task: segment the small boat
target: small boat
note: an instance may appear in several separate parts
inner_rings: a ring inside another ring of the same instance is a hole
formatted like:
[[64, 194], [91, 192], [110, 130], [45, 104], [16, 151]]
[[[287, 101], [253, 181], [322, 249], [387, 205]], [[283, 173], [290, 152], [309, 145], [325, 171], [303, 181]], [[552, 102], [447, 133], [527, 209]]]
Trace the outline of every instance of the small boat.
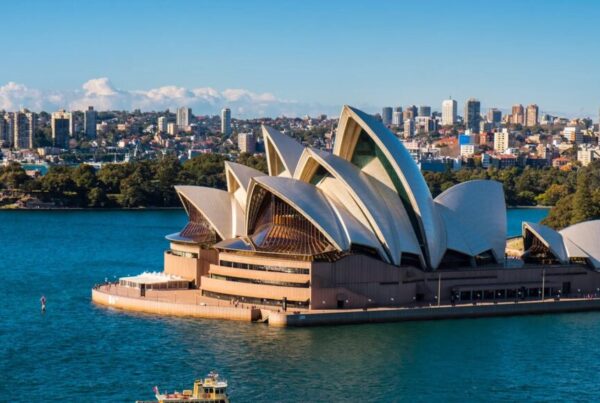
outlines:
[[154, 387], [156, 401], [138, 401], [135, 403], [224, 403], [229, 403], [229, 399], [227, 393], [227, 381], [220, 377], [218, 373], [214, 372], [210, 372], [204, 379], [199, 379], [194, 382], [193, 390], [183, 390], [182, 392], [164, 393], [160, 394], [158, 387]]

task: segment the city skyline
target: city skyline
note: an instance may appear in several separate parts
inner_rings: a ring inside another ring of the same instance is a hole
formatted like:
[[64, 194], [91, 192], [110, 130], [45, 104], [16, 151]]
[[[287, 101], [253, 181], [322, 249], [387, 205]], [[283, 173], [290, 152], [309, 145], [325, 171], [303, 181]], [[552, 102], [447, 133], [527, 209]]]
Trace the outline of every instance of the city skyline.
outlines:
[[[177, 6], [186, 13], [165, 12], [170, 3], [157, 3], [157, 7], [147, 7], [145, 3], [88, 2], [73, 8], [71, 2], [60, 1], [49, 4], [38, 2], [34, 15], [26, 5], [15, 3], [4, 5], [11, 19], [0, 26], [0, 33], [12, 38], [3, 48], [3, 59], [20, 61], [0, 65], [0, 108], [59, 109], [95, 105], [97, 109], [133, 109], [158, 110], [186, 105], [203, 113], [217, 114], [222, 107], [231, 107], [234, 116], [255, 116], [336, 114], [342, 104], [353, 104], [373, 113], [388, 105], [422, 104], [437, 107], [450, 95], [461, 103], [472, 96], [482, 101], [482, 111], [490, 107], [508, 109], [515, 103], [540, 105], [540, 112], [576, 117], [597, 116], [600, 82], [593, 74], [600, 65], [600, 58], [592, 52], [599, 28], [581, 22], [581, 14], [592, 20], [600, 15], [600, 5], [590, 2], [550, 2], [541, 7], [535, 2], [505, 2], [497, 7], [477, 7], [468, 2], [384, 3], [376, 7], [356, 2], [317, 4], [292, 8], [272, 2], [261, 2], [260, 6], [238, 2], [209, 3], [181, 1]], [[188, 44], [183, 59], [180, 46], [171, 46], [182, 37]], [[69, 46], [59, 48], [44, 45], [69, 40]], [[104, 104], [84, 102], [88, 97], [99, 97]], [[420, 49], [429, 49], [426, 57], [420, 56]], [[103, 13], [118, 6], [119, 13]], [[103, 27], [108, 21], [113, 28], [107, 32]], [[148, 21], [160, 21], [148, 30]], [[502, 30], [493, 21], [502, 21]], [[555, 28], [569, 25], [568, 31]]]

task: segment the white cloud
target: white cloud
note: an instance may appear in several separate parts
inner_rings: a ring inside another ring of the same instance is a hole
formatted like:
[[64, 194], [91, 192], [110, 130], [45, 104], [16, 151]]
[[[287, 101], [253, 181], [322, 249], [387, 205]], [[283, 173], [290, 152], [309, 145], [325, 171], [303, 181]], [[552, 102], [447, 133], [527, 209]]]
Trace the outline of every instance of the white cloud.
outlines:
[[175, 109], [181, 106], [187, 106], [193, 109], [193, 114], [217, 114], [224, 106], [232, 109], [233, 114], [242, 117], [285, 116], [300, 116], [306, 114], [315, 115], [321, 113], [339, 113], [339, 107], [327, 107], [317, 104], [311, 104], [281, 99], [269, 92], [258, 93], [245, 89], [227, 89], [220, 91], [210, 87], [189, 88], [174, 86], [166, 86], [144, 90], [127, 90], [116, 88], [106, 76], [86, 81], [79, 90], [46, 92], [29, 88], [22, 84], [10, 82], [0, 88], [0, 109], [12, 111], [24, 107], [37, 111], [52, 111], [63, 108], [73, 110], [83, 110], [92, 105], [98, 110], [125, 110], [140, 109], [144, 111]]

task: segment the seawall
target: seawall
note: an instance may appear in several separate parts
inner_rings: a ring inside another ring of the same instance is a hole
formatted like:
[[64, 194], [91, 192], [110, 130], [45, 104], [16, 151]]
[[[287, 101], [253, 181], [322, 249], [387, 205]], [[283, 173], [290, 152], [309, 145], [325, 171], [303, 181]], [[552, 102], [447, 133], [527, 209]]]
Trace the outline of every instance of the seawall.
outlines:
[[269, 317], [269, 325], [279, 327], [292, 327], [315, 326], [408, 321], [471, 318], [503, 316], [593, 311], [600, 310], [600, 299], [571, 299], [558, 301], [551, 300], [541, 301], [528, 301], [493, 304], [463, 305], [452, 306], [409, 308], [380, 308], [365, 310], [333, 311], [325, 312], [289, 313], [270, 312]]
[[231, 320], [252, 322], [260, 319], [261, 312], [260, 309], [204, 305], [170, 302], [125, 296], [116, 295], [97, 289], [92, 289], [92, 301], [98, 304], [114, 308], [130, 311], [140, 312], [163, 315], [184, 316], [201, 318]]

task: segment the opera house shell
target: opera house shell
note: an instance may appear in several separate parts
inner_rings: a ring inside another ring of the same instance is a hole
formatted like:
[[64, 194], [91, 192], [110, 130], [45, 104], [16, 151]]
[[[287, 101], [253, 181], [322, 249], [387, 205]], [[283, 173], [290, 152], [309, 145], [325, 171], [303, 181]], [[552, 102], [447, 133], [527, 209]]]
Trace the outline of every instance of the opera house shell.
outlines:
[[[192, 279], [204, 296], [257, 304], [316, 309], [363, 307], [369, 305], [396, 305], [454, 295], [466, 298], [469, 282], [510, 284], [514, 288], [517, 282], [540, 280], [533, 272], [517, 278], [514, 273], [504, 275], [499, 271], [505, 264], [506, 230], [506, 209], [502, 185], [498, 182], [478, 180], [459, 184], [433, 198], [419, 168], [399, 139], [376, 118], [352, 107], [344, 106], [340, 117], [332, 154], [306, 147], [273, 128], [262, 126], [269, 175], [231, 161], [225, 163], [227, 190], [193, 186], [177, 186], [176, 190], [189, 217], [189, 222], [180, 232], [167, 236], [172, 246], [165, 254], [165, 272]], [[532, 225], [531, 232], [546, 242], [558, 260], [565, 262], [567, 256], [590, 255], [590, 247], [577, 234], [577, 228], [558, 235]], [[446, 273], [443, 291], [440, 284], [442, 272]], [[490, 268], [500, 273], [490, 280]], [[475, 291], [469, 288], [469, 298], [475, 298]]]

